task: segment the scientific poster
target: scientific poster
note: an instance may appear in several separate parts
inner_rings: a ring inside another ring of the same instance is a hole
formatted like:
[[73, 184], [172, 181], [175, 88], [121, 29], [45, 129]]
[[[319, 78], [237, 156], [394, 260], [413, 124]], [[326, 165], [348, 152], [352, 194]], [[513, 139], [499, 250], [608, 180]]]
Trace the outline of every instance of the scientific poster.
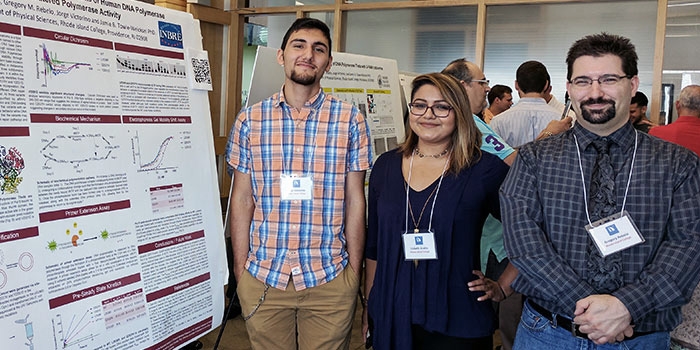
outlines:
[[[331, 94], [356, 106], [367, 117], [370, 127], [374, 151], [376, 156], [394, 148], [403, 140], [404, 134], [402, 101], [397, 62], [395, 60], [338, 52], [333, 52], [333, 62], [330, 71], [325, 73], [320, 83], [325, 92]], [[254, 104], [278, 92], [284, 83], [284, 72], [276, 60], [277, 49], [265, 47], [258, 47], [256, 58], [251, 81], [248, 105]]]
[[190, 89], [188, 81], [204, 71], [187, 63], [184, 50], [201, 50], [201, 34], [191, 15], [129, 0], [3, 0], [0, 4], [0, 230], [0, 342], [2, 349], [175, 349], [220, 325], [223, 312], [223, 286], [227, 272], [207, 92]]

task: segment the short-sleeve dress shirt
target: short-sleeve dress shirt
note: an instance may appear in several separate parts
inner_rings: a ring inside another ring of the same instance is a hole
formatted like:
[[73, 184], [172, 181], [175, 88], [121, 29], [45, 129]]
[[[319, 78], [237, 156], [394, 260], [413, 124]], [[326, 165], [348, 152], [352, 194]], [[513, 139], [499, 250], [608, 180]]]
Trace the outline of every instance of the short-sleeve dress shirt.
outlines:
[[536, 139], [539, 134], [544, 130], [551, 121], [560, 119], [560, 112], [549, 106], [543, 98], [536, 98], [528, 97], [526, 98], [521, 98], [514, 106], [494, 117], [489, 124], [494, 131], [510, 145], [517, 148]]
[[[285, 289], [291, 275], [296, 291], [326, 283], [337, 277], [347, 263], [346, 239], [344, 235], [345, 183], [347, 172], [366, 171], [371, 167], [372, 155], [368, 122], [354, 106], [325, 93], [321, 90], [298, 111], [286, 103], [282, 90], [271, 97], [242, 111], [235, 121], [227, 146], [227, 161], [231, 167], [243, 173], [251, 174], [253, 197], [255, 205], [250, 231], [250, 245], [246, 268], [255, 278], [276, 288]], [[313, 177], [313, 200], [281, 200], [280, 180], [281, 174]]]

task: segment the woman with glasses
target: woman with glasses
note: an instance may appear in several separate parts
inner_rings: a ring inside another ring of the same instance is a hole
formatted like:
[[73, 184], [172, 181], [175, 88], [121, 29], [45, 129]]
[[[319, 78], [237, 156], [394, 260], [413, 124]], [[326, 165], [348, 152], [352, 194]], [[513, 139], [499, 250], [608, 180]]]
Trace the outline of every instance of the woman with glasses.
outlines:
[[[474, 122], [466, 92], [458, 80], [446, 74], [432, 73], [416, 77], [413, 82], [405, 142], [396, 149], [383, 154], [376, 161], [369, 183], [369, 227], [366, 245], [366, 291], [369, 315], [374, 324], [370, 334], [375, 349], [491, 349], [494, 329], [494, 312], [489, 299], [500, 301], [504, 294], [498, 283], [484, 278], [479, 269], [479, 247], [482, 227], [488, 213], [500, 218], [498, 190], [509, 168], [497, 157], [479, 150], [481, 136]], [[367, 329], [365, 313], [363, 330]]]

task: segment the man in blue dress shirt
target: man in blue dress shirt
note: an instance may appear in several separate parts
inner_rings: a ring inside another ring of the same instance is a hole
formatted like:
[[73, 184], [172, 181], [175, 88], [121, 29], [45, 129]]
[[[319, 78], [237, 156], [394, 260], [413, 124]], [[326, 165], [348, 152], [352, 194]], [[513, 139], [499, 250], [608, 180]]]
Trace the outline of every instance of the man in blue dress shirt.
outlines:
[[533, 141], [546, 129], [550, 122], [561, 119], [561, 113], [556, 110], [545, 102], [544, 96], [547, 92], [550, 85], [550, 76], [546, 68], [540, 61], [526, 61], [517, 68], [515, 85], [519, 95], [520, 99], [513, 107], [493, 118], [490, 125], [495, 132], [513, 147], [520, 148], [523, 144]]

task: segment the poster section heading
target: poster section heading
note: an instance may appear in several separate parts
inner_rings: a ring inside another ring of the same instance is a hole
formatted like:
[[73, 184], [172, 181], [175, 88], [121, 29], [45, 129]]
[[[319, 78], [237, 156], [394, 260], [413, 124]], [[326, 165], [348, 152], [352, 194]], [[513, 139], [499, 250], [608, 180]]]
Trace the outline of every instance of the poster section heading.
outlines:
[[[179, 24], [162, 21], [158, 21], [158, 28], [147, 27], [133, 23], [123, 23], [122, 19], [128, 17], [133, 18], [136, 14], [148, 18], [160, 20], [167, 20], [167, 10], [133, 1], [123, 2], [104, 0], [36, 0], [32, 3], [15, 0], [1, 0], [0, 17], [7, 20], [35, 22], [40, 26], [55, 26], [99, 35], [133, 40], [143, 42], [148, 42], [150, 37], [157, 36], [164, 46], [183, 49], [183, 33]], [[74, 43], [85, 43], [85, 39], [75, 35], [56, 36], [55, 39]], [[0, 31], [13, 34], [19, 34], [15, 28], [0, 24]]]
[[[82, 12], [99, 15], [117, 20], [121, 19], [123, 10], [149, 17], [164, 19], [166, 15], [138, 5], [138, 3], [122, 3], [114, 1], [104, 0], [86, 0], [87, 4], [81, 3], [77, 1], [63, 0], [36, 0], [37, 2], [52, 5], [56, 5], [61, 6], [74, 12]], [[3, 0], [5, 4], [12, 7], [12, 17], [17, 17], [23, 20], [35, 20], [39, 22], [55, 24], [56, 19], [52, 18], [45, 18], [35, 14], [26, 13], [26, 11], [35, 11], [44, 15], [66, 19], [74, 18], [74, 15], [68, 12], [57, 10], [37, 4], [29, 4], [21, 1]], [[93, 6], [98, 4], [99, 7]]]

